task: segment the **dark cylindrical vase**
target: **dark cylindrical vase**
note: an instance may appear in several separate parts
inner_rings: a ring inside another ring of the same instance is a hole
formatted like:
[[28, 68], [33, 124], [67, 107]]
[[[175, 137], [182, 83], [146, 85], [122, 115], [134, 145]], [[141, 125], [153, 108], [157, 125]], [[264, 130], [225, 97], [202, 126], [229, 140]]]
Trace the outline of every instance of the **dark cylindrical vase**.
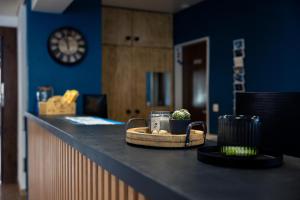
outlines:
[[179, 120], [171, 119], [169, 120], [170, 126], [170, 132], [173, 134], [186, 134], [186, 130], [188, 126], [191, 122], [191, 120]]
[[260, 144], [261, 139], [260, 128], [261, 123], [258, 116], [248, 116], [240, 115], [236, 116], [232, 115], [225, 115], [219, 117], [218, 122], [218, 144], [221, 148], [221, 152], [226, 155], [233, 156], [253, 156], [257, 155]]

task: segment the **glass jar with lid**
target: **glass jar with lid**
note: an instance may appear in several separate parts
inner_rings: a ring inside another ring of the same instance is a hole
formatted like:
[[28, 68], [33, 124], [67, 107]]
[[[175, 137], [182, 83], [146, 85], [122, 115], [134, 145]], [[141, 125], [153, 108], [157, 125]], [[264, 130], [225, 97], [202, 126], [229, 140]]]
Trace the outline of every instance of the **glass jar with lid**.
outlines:
[[169, 120], [171, 115], [169, 111], [152, 111], [150, 114], [149, 118], [150, 120], [150, 132], [153, 133], [153, 131], [160, 132], [158, 131], [163, 130], [169, 132], [170, 128], [169, 124]]

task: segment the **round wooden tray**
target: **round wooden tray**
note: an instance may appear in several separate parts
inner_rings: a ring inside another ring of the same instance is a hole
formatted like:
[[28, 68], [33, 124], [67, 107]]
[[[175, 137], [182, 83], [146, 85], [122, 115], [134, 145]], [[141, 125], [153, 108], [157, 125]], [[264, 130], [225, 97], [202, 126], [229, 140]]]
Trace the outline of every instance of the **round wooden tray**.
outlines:
[[188, 145], [188, 147], [186, 143], [186, 134], [178, 135], [172, 135], [171, 133], [159, 134], [151, 134], [148, 127], [140, 127], [136, 128], [133, 128], [127, 129], [126, 136], [126, 142], [132, 144], [144, 146], [154, 147], [167, 148], [178, 148], [193, 147], [198, 146], [203, 144], [205, 140], [205, 136], [203, 132], [203, 131], [191, 129], [190, 134], [190, 141]]

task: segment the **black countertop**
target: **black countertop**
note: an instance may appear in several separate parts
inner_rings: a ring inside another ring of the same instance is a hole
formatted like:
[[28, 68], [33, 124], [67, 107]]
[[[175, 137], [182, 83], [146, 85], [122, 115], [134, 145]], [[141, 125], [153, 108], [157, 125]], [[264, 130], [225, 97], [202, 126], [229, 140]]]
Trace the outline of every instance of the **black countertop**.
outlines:
[[237, 169], [218, 167], [202, 163], [197, 160], [197, 156], [196, 149], [180, 150], [171, 150], [144, 148], [128, 145], [125, 141], [125, 130], [123, 125], [113, 125], [91, 126], [75, 125], [66, 120], [61, 117], [40, 117], [27, 113], [25, 117], [35, 121], [58, 137], [78, 150], [89, 158], [132, 186], [138, 191], [142, 193], [150, 199], [203, 199], [207, 200], [214, 199], [249, 199], [253, 200], [264, 199], [280, 200], [285, 199], [300, 199], [300, 158], [284, 156], [284, 165], [280, 168], [260, 170]]

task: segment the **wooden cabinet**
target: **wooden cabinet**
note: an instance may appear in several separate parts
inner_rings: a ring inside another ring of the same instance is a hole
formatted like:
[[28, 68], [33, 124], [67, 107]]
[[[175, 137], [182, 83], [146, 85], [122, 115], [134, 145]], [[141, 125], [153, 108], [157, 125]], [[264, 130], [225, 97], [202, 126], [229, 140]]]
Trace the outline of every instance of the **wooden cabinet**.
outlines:
[[[146, 101], [146, 72], [168, 72], [173, 74], [173, 58], [172, 60], [173, 53], [172, 49], [148, 48], [131, 48], [123, 46], [103, 45], [103, 52], [102, 77], [103, 92], [107, 94], [108, 106], [108, 114], [111, 119], [122, 121], [126, 121], [133, 117], [142, 117], [146, 118], [148, 114], [154, 107], [147, 106]], [[173, 102], [167, 107], [162, 107], [159, 109], [167, 110], [172, 108]]]
[[173, 43], [173, 39], [172, 34], [173, 28], [172, 16], [169, 14], [156, 13], [152, 12], [139, 11], [135, 11], [124, 9], [108, 7], [103, 7], [102, 12], [103, 23], [102, 24], [103, 36], [102, 40], [103, 44], [120, 45], [136, 46], [145, 47], [159, 47], [172, 48]]
[[103, 44], [125, 45], [130, 46], [132, 45], [132, 11], [131, 11], [124, 9], [120, 9], [114, 8], [106, 7], [102, 9], [102, 31], [103, 29], [102, 38]]
[[[172, 26], [172, 16], [168, 14], [140, 11], [108, 7], [103, 7], [103, 46], [102, 81], [103, 93], [107, 94], [108, 108], [108, 114], [109, 118], [120, 121], [126, 121], [133, 117], [147, 117], [148, 113], [153, 109], [166, 110], [171, 110], [173, 107], [173, 98], [170, 106], [155, 108], [147, 106], [146, 99], [146, 72], [170, 72], [173, 78], [173, 52], [172, 47], [173, 43]], [[172, 92], [171, 97], [173, 97], [173, 81], [171, 79], [171, 86]]]
[[105, 45], [103, 47], [102, 81], [103, 92], [107, 95], [108, 109], [108, 114], [109, 118], [121, 121], [126, 121], [131, 113], [129, 113], [132, 105], [132, 92], [130, 88], [132, 88], [132, 81], [134, 74], [132, 71], [132, 49], [128, 47], [122, 46], [113, 46]]
[[173, 44], [172, 31], [173, 31], [172, 26], [173, 22], [172, 21], [172, 16], [168, 14], [155, 13], [151, 12], [133, 11], [133, 35], [134, 39], [133, 44], [134, 46], [151, 47], [167, 47], [171, 48]]

